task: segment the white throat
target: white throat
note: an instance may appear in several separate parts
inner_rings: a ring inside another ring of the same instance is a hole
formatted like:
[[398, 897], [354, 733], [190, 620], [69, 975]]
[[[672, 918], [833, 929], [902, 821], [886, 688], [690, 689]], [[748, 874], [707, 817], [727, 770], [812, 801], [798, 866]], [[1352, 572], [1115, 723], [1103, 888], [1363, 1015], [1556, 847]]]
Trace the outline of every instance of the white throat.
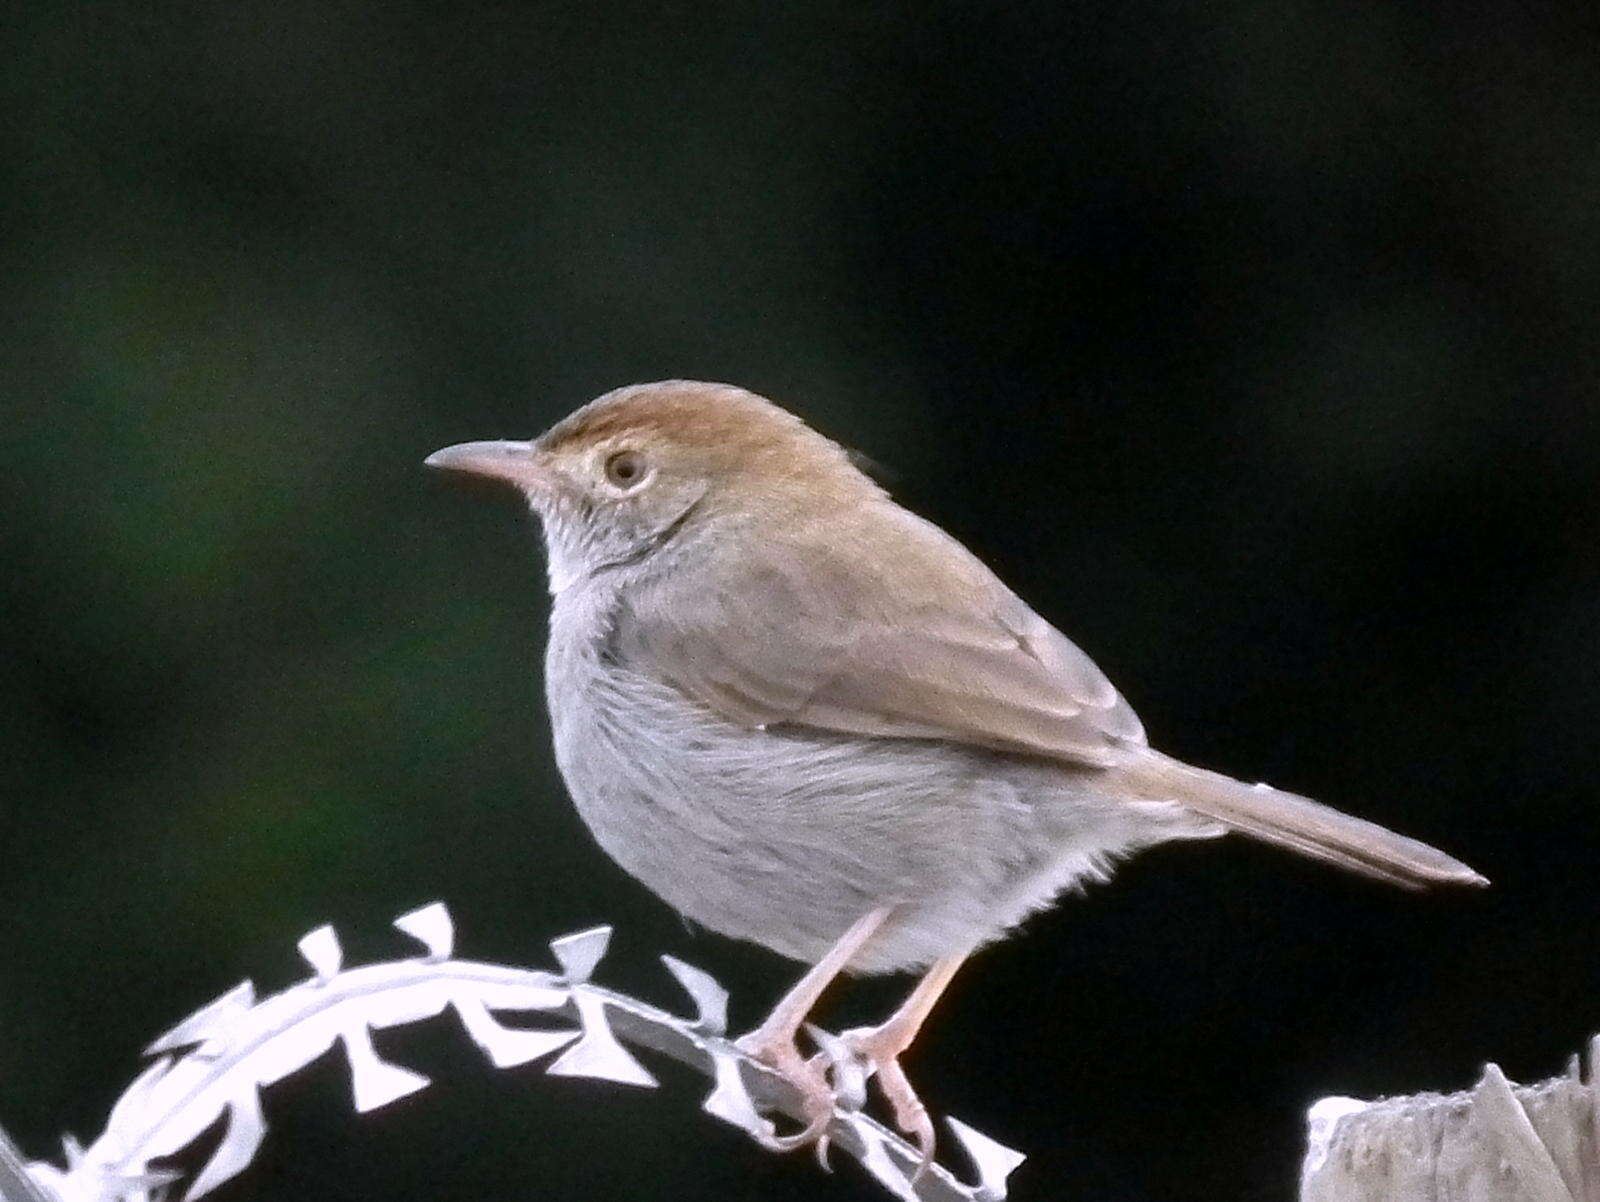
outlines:
[[581, 528], [566, 507], [558, 505], [544, 509], [532, 503], [530, 498], [530, 507], [539, 518], [545, 546], [549, 594], [555, 596], [568, 588], [585, 574], [586, 560]]

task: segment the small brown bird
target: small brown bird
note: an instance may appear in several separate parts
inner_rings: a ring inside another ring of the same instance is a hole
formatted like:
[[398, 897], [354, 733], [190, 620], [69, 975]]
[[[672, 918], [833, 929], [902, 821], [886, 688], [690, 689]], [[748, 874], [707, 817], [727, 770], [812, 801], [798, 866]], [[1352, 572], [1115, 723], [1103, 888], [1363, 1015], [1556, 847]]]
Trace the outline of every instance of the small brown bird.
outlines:
[[1472, 869], [1432, 847], [1303, 797], [1183, 764], [1148, 747], [1140, 720], [1094, 663], [945, 532], [897, 505], [835, 444], [771, 402], [731, 385], [672, 381], [621, 388], [596, 399], [532, 442], [471, 442], [436, 451], [428, 465], [501, 479], [519, 488], [543, 522], [553, 606], [545, 677], [559, 767], [580, 812], [602, 847], [633, 875], [692, 920], [812, 965], [742, 1046], [791, 1080], [807, 1101], [809, 1124], [781, 1147], [822, 1139], [834, 1101], [826, 1065], [800, 1052], [796, 1035], [826, 986], [840, 973], [925, 972], [900, 1008], [882, 1024], [844, 1037], [928, 1159], [933, 1127], [898, 1061], [962, 961], [1073, 886], [1107, 877], [1115, 859], [1159, 842], [1239, 832], [1402, 886], [1487, 883]]

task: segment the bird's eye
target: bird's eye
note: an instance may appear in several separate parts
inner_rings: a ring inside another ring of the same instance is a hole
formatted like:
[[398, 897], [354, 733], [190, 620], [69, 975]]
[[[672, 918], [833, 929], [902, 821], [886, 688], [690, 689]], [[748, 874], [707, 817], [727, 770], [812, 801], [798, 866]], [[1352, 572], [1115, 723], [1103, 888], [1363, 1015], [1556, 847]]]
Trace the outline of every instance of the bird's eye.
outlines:
[[623, 489], [631, 489], [641, 482], [645, 473], [645, 464], [643, 458], [638, 452], [630, 450], [621, 450], [611, 455], [605, 462], [604, 469], [607, 481], [614, 486]]

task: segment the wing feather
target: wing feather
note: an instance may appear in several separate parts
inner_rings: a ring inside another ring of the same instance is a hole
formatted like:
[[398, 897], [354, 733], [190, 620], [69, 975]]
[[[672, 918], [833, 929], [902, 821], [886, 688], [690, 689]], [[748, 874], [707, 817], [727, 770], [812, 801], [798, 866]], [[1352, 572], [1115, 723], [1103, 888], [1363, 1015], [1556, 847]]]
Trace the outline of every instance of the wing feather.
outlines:
[[789, 528], [736, 557], [718, 556], [712, 584], [691, 597], [682, 582], [690, 573], [670, 573], [628, 597], [627, 654], [646, 657], [654, 673], [733, 721], [753, 726], [791, 723], [851, 733], [907, 737], [938, 737], [1096, 764], [1111, 764], [1119, 747], [1144, 743], [1143, 729], [1131, 709], [1091, 659], [1026, 605], [960, 544], [923, 520], [884, 500], [832, 520], [826, 529]]

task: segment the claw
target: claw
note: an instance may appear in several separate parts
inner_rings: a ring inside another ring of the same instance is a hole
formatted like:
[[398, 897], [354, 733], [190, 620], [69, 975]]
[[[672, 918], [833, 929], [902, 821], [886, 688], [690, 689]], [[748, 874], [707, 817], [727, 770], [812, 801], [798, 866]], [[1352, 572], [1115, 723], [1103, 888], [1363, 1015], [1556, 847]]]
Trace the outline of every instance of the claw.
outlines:
[[881, 1090], [891, 1106], [898, 1129], [915, 1141], [920, 1153], [920, 1159], [910, 1180], [913, 1187], [918, 1184], [932, 1163], [936, 1147], [936, 1134], [928, 1111], [912, 1087], [897, 1059], [892, 1058], [879, 1064], [878, 1075]]
[[830, 1136], [825, 1128], [817, 1137], [814, 1146], [814, 1152], [819, 1168], [830, 1175], [833, 1171], [829, 1158]]
[[936, 1134], [929, 1113], [909, 1081], [897, 1057], [903, 1049], [886, 1027], [853, 1030], [843, 1033], [840, 1039], [863, 1068], [867, 1077], [876, 1077], [883, 1097], [890, 1105], [897, 1128], [915, 1143], [921, 1155], [910, 1181], [914, 1187], [919, 1182], [932, 1164], [936, 1148]]
[[[734, 1041], [739, 1050], [777, 1074], [799, 1094], [805, 1124], [800, 1131], [786, 1136], [771, 1135], [756, 1137], [770, 1151], [786, 1152], [812, 1145], [819, 1145], [819, 1157], [825, 1157], [827, 1141], [826, 1132], [834, 1114], [834, 1094], [825, 1072], [815, 1058], [807, 1059], [792, 1039], [786, 1040], [773, 1038], [758, 1030]], [[824, 1158], [823, 1167], [828, 1167]]]
[[817, 1146], [820, 1165], [831, 1172], [831, 1168], [826, 1159], [827, 1138], [826, 1130], [832, 1115], [820, 1115], [811, 1119], [802, 1130], [787, 1136], [773, 1136], [761, 1141], [769, 1150], [782, 1153], [798, 1150], [809, 1145]]

